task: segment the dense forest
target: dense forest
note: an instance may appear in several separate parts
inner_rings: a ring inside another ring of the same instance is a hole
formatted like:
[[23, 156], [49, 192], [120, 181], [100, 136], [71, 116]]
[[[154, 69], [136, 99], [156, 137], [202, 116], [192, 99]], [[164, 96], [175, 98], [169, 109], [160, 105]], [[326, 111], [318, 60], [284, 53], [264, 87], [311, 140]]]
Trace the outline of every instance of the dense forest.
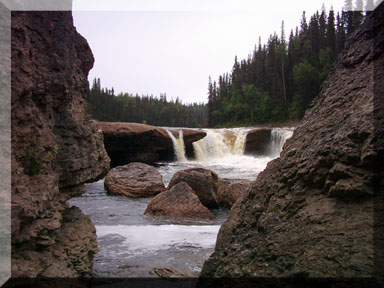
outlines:
[[[295, 31], [291, 30], [287, 40], [284, 24], [282, 21], [280, 37], [276, 33], [271, 35], [266, 45], [262, 45], [261, 39], [248, 59], [238, 61], [237, 56], [231, 73], [227, 73], [219, 77], [218, 81], [212, 81], [209, 77], [208, 122], [210, 127], [221, 126], [248, 125], [259, 123], [283, 122], [289, 120], [299, 120], [303, 115], [314, 97], [318, 94], [321, 84], [327, 77], [330, 67], [344, 47], [345, 39], [359, 27], [365, 19], [363, 0], [356, 0], [354, 8], [351, 0], [346, 0], [343, 12], [335, 14], [332, 8], [327, 14], [324, 5], [321, 13], [317, 12], [308, 19], [304, 11], [300, 25]], [[374, 5], [373, 0], [368, 0], [365, 5], [366, 10], [371, 10]]]
[[101, 88], [100, 79], [94, 79], [93, 83], [87, 98], [88, 106], [89, 111], [93, 118], [100, 121], [121, 122], [131, 122], [147, 124], [159, 126], [178, 127], [184, 127], [199, 128], [207, 126], [207, 104], [201, 103], [183, 104], [179, 98], [175, 100], [167, 100], [166, 94], [160, 94], [160, 97], [155, 97], [152, 95], [134, 95], [126, 93], [121, 93], [116, 96], [113, 89]]
[[231, 73], [224, 74], [214, 81], [209, 76], [208, 93], [208, 104], [201, 103], [183, 104], [179, 98], [168, 100], [165, 93], [157, 97], [146, 95], [141, 96], [125, 93], [115, 94], [113, 89], [101, 88], [100, 79], [94, 79], [93, 83], [87, 98], [89, 111], [94, 119], [113, 122], [117, 121], [143, 123], [160, 126], [197, 128], [202, 127], [239, 126], [300, 120], [313, 99], [318, 94], [321, 84], [327, 76], [331, 66], [343, 49], [347, 37], [355, 31], [363, 22], [366, 15], [362, 10], [372, 10], [375, 5], [373, 0], [367, 0], [364, 7], [364, 0], [345, 0], [344, 10], [336, 14], [332, 9], [327, 13], [324, 5], [321, 13], [317, 12], [308, 19], [304, 11], [299, 26], [292, 30], [287, 38], [283, 20], [279, 37], [276, 32], [270, 36], [267, 43], [263, 45], [260, 38], [258, 44], [248, 58], [240, 61], [236, 57]]

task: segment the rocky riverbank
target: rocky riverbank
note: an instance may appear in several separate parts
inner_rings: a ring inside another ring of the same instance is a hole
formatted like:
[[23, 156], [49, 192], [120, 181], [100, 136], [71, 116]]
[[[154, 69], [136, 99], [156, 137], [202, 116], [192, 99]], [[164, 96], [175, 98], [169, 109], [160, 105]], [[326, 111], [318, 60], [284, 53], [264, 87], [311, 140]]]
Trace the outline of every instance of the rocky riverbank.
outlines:
[[81, 213], [79, 209], [69, 207], [66, 202], [71, 196], [80, 194], [85, 191], [83, 184], [103, 177], [109, 170], [109, 159], [103, 144], [103, 135], [95, 122], [90, 120], [86, 113], [86, 93], [88, 89], [87, 75], [94, 62], [93, 56], [86, 40], [78, 34], [73, 24], [72, 12], [12, 12], [12, 247], [12, 277], [82, 277], [91, 275], [93, 255], [98, 252], [95, 229], [89, 218]]
[[269, 163], [266, 169], [260, 174], [245, 198], [235, 204], [219, 233], [215, 251], [203, 267], [200, 285], [205, 286], [204, 277], [373, 277], [375, 271], [374, 260], [374, 196], [380, 194], [382, 167], [384, 151], [383, 141], [382, 92], [384, 56], [384, 4], [381, 4], [367, 19], [365, 24], [349, 38], [345, 50], [322, 87], [320, 93], [304, 116], [302, 123], [287, 142], [279, 158]]

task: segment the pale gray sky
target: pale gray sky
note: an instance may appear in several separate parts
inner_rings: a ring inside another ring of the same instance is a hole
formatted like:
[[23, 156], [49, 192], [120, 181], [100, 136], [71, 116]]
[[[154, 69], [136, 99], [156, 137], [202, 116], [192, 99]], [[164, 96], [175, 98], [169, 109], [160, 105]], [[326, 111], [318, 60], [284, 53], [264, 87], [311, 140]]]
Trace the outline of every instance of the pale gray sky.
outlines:
[[262, 43], [266, 43], [269, 36], [275, 31], [280, 35], [281, 21], [285, 21], [286, 35], [299, 24], [304, 9], [309, 17], [317, 10], [321, 10], [323, 2], [328, 12], [332, 4], [336, 11], [340, 11], [344, 1], [340, 0], [295, 0], [289, 1], [283, 0], [267, 1], [245, 0], [149, 0], [74, 0], [73, 7], [74, 22], [77, 29], [88, 41], [95, 57], [95, 64], [89, 75], [90, 82], [95, 77], [101, 78], [102, 86], [115, 89], [116, 93], [123, 92], [158, 95], [166, 92], [168, 99], [179, 97], [186, 103], [207, 101], [208, 76], [217, 79], [219, 75], [231, 71], [235, 55], [240, 59], [246, 58], [258, 42], [258, 37], [262, 36]]

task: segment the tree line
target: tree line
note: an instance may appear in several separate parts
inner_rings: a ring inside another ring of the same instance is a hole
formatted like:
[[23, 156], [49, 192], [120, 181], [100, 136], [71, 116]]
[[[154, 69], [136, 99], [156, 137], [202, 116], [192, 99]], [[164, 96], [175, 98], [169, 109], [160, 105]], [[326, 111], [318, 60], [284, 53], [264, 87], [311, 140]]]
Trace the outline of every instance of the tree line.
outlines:
[[[280, 37], [275, 33], [269, 37], [267, 44], [262, 45], [260, 37], [258, 44], [248, 58], [240, 61], [236, 57], [232, 72], [221, 75], [218, 80], [213, 81], [209, 76], [208, 93], [208, 123], [210, 127], [221, 126], [248, 125], [259, 123], [283, 122], [289, 120], [299, 120], [319, 91], [321, 83], [325, 80], [332, 64], [344, 48], [346, 38], [350, 35], [362, 24], [367, 13], [363, 13], [364, 5], [363, 0], [356, 0], [354, 8], [351, 0], [347, 0], [341, 13], [335, 13], [332, 8], [327, 14], [324, 4], [322, 11], [314, 13], [308, 20], [304, 11], [303, 13], [300, 26], [291, 31], [287, 39], [283, 20]], [[372, 9], [374, 5], [373, 0], [368, 0], [365, 6], [366, 10]]]
[[147, 124], [158, 126], [177, 127], [184, 127], [199, 128], [207, 126], [207, 104], [201, 103], [183, 104], [179, 98], [168, 100], [166, 94], [162, 94], [158, 97], [151, 95], [144, 95], [140, 96], [127, 93], [120, 93], [116, 95], [113, 89], [102, 88], [100, 79], [94, 79], [87, 97], [88, 106], [88, 110], [92, 118], [100, 121], [119, 122], [131, 122]]

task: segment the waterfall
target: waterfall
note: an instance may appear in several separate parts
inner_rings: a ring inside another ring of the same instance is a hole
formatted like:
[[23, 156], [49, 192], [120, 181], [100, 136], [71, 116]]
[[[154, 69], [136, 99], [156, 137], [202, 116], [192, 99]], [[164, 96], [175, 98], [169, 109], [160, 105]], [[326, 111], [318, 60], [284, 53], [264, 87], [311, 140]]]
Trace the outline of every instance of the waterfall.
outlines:
[[270, 154], [272, 157], [278, 157], [287, 139], [291, 137], [293, 133], [293, 129], [288, 129], [276, 128], [271, 131], [271, 134]]
[[[218, 158], [231, 155], [243, 155], [246, 141], [246, 137], [248, 133], [253, 128], [235, 128], [231, 129], [203, 129], [207, 134], [207, 136], [193, 144], [195, 156], [198, 161], [201, 161], [212, 158]], [[268, 156], [275, 158], [278, 157], [286, 140], [292, 136], [293, 129], [281, 128], [276, 128], [271, 130], [271, 138], [268, 150]]]
[[170, 131], [166, 129], [167, 132], [172, 141], [174, 150], [175, 156], [178, 162], [183, 162], [187, 161], [185, 150], [184, 140], [183, 138], [183, 134], [182, 130], [179, 130], [179, 137], [177, 140], [174, 136]]
[[236, 129], [207, 129], [203, 130], [207, 133], [207, 136], [202, 139], [198, 141], [193, 143], [194, 150], [195, 154], [197, 160], [205, 160], [209, 158], [215, 158], [222, 157], [228, 155], [243, 155], [245, 146], [245, 141], [247, 133], [250, 130], [238, 128]]

